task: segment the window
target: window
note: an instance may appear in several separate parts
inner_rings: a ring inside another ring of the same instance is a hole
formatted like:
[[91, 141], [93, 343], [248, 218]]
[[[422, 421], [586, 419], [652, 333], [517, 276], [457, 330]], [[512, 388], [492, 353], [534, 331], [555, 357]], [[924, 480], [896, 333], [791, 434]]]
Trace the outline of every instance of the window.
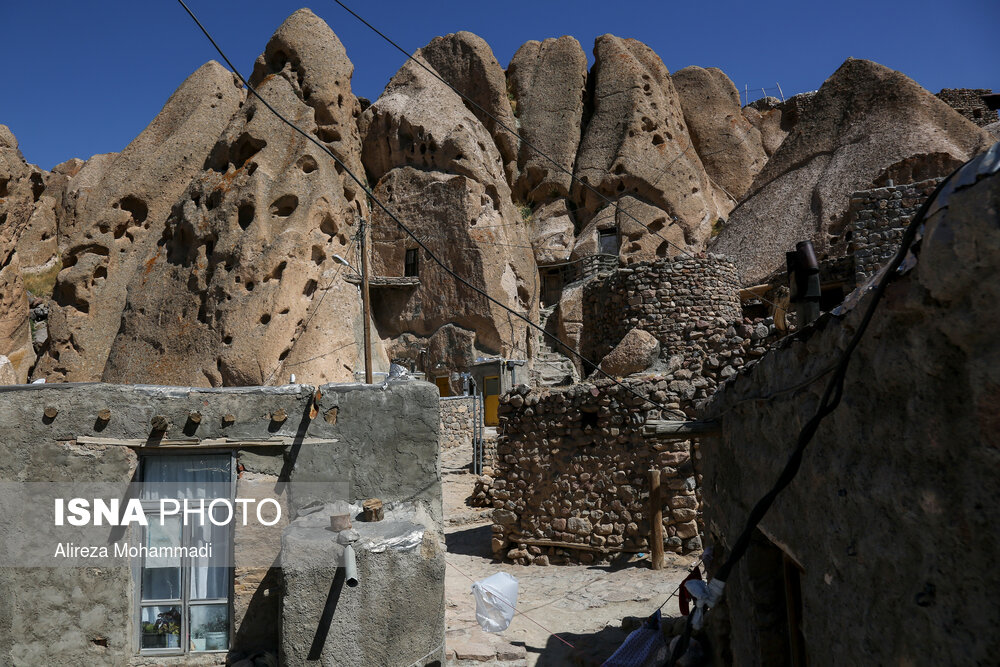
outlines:
[[[212, 557], [166, 556], [141, 556], [138, 565], [138, 646], [141, 654], [167, 655], [229, 650], [231, 633], [232, 570], [230, 566], [233, 540], [227, 509], [216, 506], [215, 521], [226, 524], [218, 526], [210, 521], [208, 506], [216, 498], [234, 500], [233, 454], [221, 454], [148, 455], [141, 461], [142, 503], [149, 524], [141, 530], [142, 544], [147, 547], [181, 547], [182, 553], [191, 553], [190, 549], [211, 545]], [[190, 508], [205, 506], [204, 526], [198, 515], [190, 515], [182, 522], [183, 513], [160, 517], [160, 498], [187, 500]]]
[[600, 254], [617, 255], [619, 251], [618, 244], [618, 237], [616, 229], [604, 229], [598, 231], [598, 248]]
[[414, 277], [418, 276], [419, 269], [418, 258], [418, 249], [412, 248], [405, 251], [404, 274], [405, 277]]

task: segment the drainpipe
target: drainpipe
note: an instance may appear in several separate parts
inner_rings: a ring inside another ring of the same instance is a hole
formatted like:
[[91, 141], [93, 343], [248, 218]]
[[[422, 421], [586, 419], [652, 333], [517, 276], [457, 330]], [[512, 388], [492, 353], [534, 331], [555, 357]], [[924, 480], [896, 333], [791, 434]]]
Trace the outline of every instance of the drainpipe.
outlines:
[[345, 583], [350, 587], [356, 587], [359, 582], [357, 569], [355, 552], [351, 544], [347, 544], [344, 549], [343, 557], [344, 559]]

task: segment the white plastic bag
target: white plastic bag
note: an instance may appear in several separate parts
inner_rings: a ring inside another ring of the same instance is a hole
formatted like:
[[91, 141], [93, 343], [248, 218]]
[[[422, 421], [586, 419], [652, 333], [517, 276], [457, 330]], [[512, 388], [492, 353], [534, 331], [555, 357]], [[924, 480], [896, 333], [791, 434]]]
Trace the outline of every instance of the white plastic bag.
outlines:
[[482, 629], [488, 632], [501, 632], [508, 627], [515, 613], [518, 591], [518, 580], [513, 576], [505, 572], [501, 572], [476, 582], [472, 586], [472, 591], [476, 599], [476, 618]]

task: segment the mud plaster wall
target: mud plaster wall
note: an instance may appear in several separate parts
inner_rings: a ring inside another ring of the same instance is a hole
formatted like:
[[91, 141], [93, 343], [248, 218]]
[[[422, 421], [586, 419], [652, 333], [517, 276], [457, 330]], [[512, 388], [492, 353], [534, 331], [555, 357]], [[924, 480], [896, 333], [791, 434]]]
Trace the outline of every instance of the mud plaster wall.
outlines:
[[[387, 504], [406, 505], [425, 518], [427, 535], [441, 542], [441, 499], [438, 448], [438, 389], [421, 381], [392, 384], [386, 390], [360, 385], [323, 385], [314, 418], [310, 418], [316, 388], [306, 386], [212, 389], [94, 384], [50, 384], [0, 388], [0, 481], [123, 481], [131, 478], [139, 459], [135, 449], [118, 445], [82, 446], [72, 441], [81, 435], [113, 439], [149, 438], [153, 415], [165, 415], [171, 424], [166, 436], [258, 440], [286, 436], [288, 446], [236, 449], [246, 478], [298, 481], [350, 480], [351, 500], [379, 497]], [[140, 658], [133, 644], [132, 578], [128, 569], [0, 569], [0, 663], [15, 665], [68, 664], [133, 665], [150, 664], [150, 658]], [[234, 649], [277, 648], [279, 627], [277, 605], [281, 592], [280, 578], [274, 568], [236, 572]], [[401, 637], [406, 644], [443, 642], [443, 580], [430, 579], [419, 582], [425, 593], [410, 610], [425, 619], [421, 637]], [[154, 664], [223, 664], [225, 655], [200, 657], [156, 657]], [[427, 550], [428, 572], [443, 568], [443, 548]], [[186, 422], [193, 410], [202, 413], [202, 422], [192, 431]], [[96, 418], [99, 411], [108, 408], [112, 418], [104, 423]], [[59, 410], [53, 420], [43, 417], [47, 406]], [[288, 416], [280, 424], [270, 417], [280, 410]], [[227, 413], [235, 418], [230, 426], [222, 421]], [[321, 438], [326, 444], [309, 442]]]
[[[993, 562], [1000, 546], [1000, 491], [995, 478], [1000, 465], [1000, 338], [996, 337], [1000, 313], [1000, 176], [993, 175], [950, 195], [947, 208], [928, 219], [917, 269], [891, 284], [849, 366], [842, 405], [823, 422], [806, 452], [800, 471], [760, 524], [762, 535], [801, 566], [802, 627], [809, 664], [986, 664], [994, 662], [1000, 612], [993, 595], [1000, 587], [1000, 574]], [[788, 392], [829, 365], [846, 345], [868, 303], [867, 298], [842, 321], [829, 320], [809, 337], [767, 355], [716, 393], [707, 411], [722, 418], [723, 439], [703, 441], [705, 537], [716, 546], [716, 564], [724, 560], [754, 503], [770, 488], [786, 461], [799, 429], [812, 413], [825, 386], [822, 379]], [[742, 560], [727, 583], [726, 605], [711, 613], [731, 625], [728, 650], [736, 665], [783, 664], [765, 658], [759, 638], [785, 603], [779, 596], [769, 600], [753, 590], [751, 564]]]

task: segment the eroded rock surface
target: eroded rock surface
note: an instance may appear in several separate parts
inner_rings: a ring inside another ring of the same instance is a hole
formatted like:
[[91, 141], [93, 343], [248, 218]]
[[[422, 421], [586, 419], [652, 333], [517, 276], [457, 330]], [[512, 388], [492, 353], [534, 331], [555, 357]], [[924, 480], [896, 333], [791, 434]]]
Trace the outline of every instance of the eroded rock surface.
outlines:
[[993, 143], [990, 136], [903, 74], [869, 61], [851, 59], [845, 62], [808, 101], [808, 108], [757, 177], [745, 200], [732, 214], [712, 248], [735, 259], [746, 284], [757, 282], [785, 265], [784, 253], [801, 240], [812, 239], [820, 257], [844, 230], [851, 192], [883, 184], [890, 178], [899, 183], [942, 176]]
[[755, 176], [763, 167], [767, 160], [759, 131], [741, 113], [739, 94], [734, 84], [720, 69], [691, 66], [675, 72], [671, 78], [680, 100], [689, 133], [706, 171], [713, 180], [730, 198], [734, 206], [749, 188]]
[[622, 377], [649, 369], [657, 360], [660, 353], [660, 343], [652, 334], [640, 329], [631, 329], [612, 351], [605, 356], [600, 363], [600, 369], [613, 376]]
[[502, 127], [497, 121], [508, 128], [516, 130], [516, 122], [511, 102], [508, 98], [507, 87], [504, 71], [497, 61], [489, 45], [480, 37], [470, 32], [463, 31], [436, 38], [418, 52], [417, 58], [428, 64], [447, 82], [470, 99], [463, 99], [464, 104], [491, 134], [505, 166], [508, 183], [512, 183], [517, 176], [518, 137]]
[[[627, 194], [658, 208], [668, 220], [676, 220], [683, 231], [686, 249], [701, 250], [710, 236], [712, 224], [730, 208], [720, 192], [718, 197], [699, 158], [686, 126], [679, 99], [666, 67], [651, 49], [637, 40], [605, 35], [595, 41], [595, 63], [591, 76], [593, 110], [584, 132], [576, 162], [576, 175], [605, 198], [576, 183], [573, 189], [579, 225], [586, 225], [603, 208], [609, 205], [604, 198], [614, 201]], [[647, 225], [653, 221], [639, 219]]]
[[[343, 280], [346, 270], [333, 258], [336, 253], [351, 259], [357, 217], [365, 212], [357, 192], [347, 184], [333, 160], [270, 113], [255, 99], [249, 99], [224, 129], [203, 172], [193, 180], [168, 220], [156, 251], [134, 275], [120, 332], [115, 340], [104, 379], [115, 382], [154, 381], [159, 383], [200, 386], [282, 384], [292, 372], [302, 381], [313, 383], [353, 380], [353, 371], [359, 368], [361, 316], [357, 288]], [[276, 31], [254, 75], [261, 95], [283, 114], [320, 139], [346, 162], [357, 159], [360, 146], [347, 127], [358, 104], [350, 91], [350, 64], [336, 36], [308, 10], [299, 10]], [[377, 347], [374, 359], [385, 369], [384, 353]]]
[[231, 73], [214, 61], [200, 67], [175, 92], [158, 115], [121, 154], [101, 160], [90, 160], [67, 185], [67, 201], [59, 227], [59, 242], [63, 262], [53, 292], [54, 307], [49, 320], [49, 352], [38, 364], [36, 375], [54, 380], [93, 381], [102, 378], [114, 338], [119, 331], [126, 295], [136, 272], [155, 251], [169, 213], [190, 181], [201, 170], [214, 143], [243, 99]]

